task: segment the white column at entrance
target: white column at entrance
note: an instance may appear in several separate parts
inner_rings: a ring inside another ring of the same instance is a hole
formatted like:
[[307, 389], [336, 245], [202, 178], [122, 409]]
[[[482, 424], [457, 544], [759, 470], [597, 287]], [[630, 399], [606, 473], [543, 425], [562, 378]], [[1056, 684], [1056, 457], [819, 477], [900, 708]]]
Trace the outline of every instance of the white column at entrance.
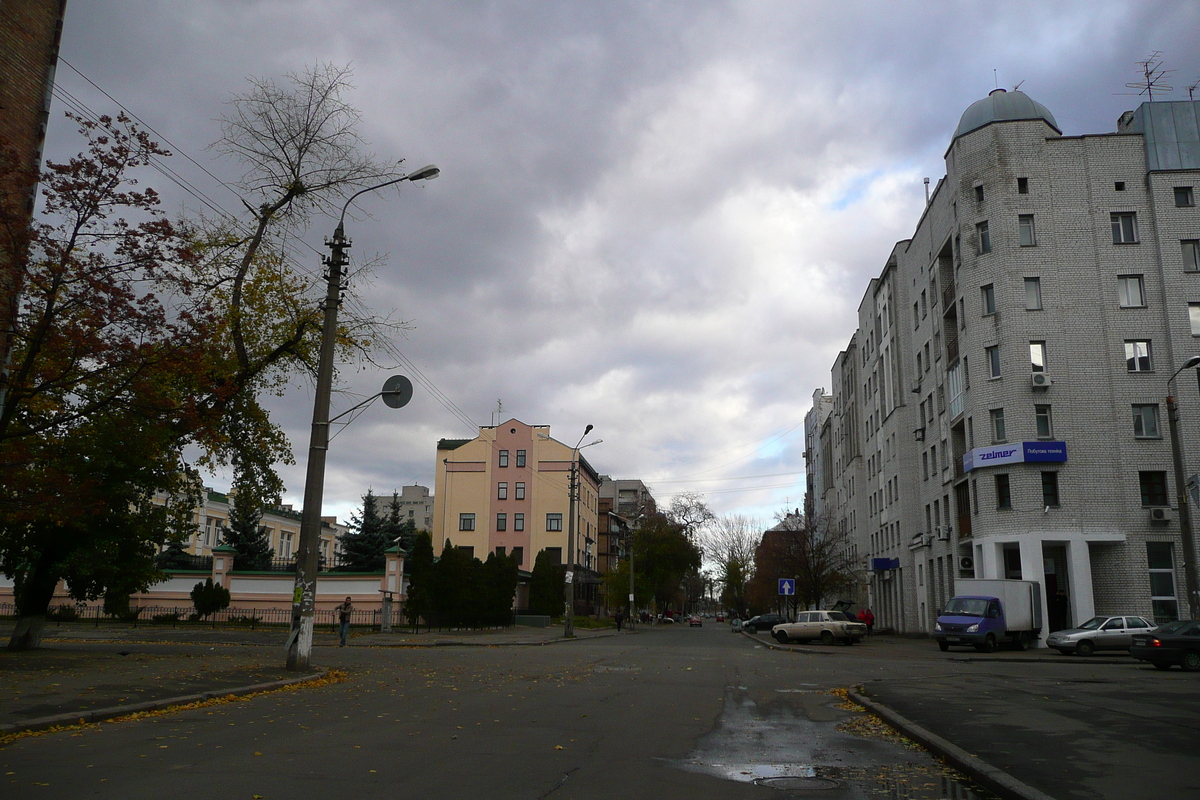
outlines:
[[1071, 612], [1073, 616], [1072, 626], [1077, 625], [1094, 616], [1095, 610], [1088, 542], [1081, 539], [1071, 539], [1066, 544], [1068, 567], [1068, 577]]
[[1022, 575], [1022, 580], [1037, 581], [1039, 588], [1041, 612], [1041, 629], [1037, 646], [1041, 647], [1045, 646], [1045, 641], [1049, 634], [1048, 601], [1044, 570], [1043, 542], [1039, 539], [1032, 536], [1026, 536], [1019, 541]]

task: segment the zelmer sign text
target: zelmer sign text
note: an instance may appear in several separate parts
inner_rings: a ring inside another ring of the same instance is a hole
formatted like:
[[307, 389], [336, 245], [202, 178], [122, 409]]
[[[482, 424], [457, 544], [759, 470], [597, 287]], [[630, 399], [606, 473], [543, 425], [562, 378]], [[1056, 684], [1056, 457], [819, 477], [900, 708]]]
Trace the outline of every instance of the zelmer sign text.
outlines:
[[967, 472], [984, 467], [999, 466], [1017, 463], [1036, 462], [1050, 463], [1067, 461], [1067, 452], [1066, 443], [1061, 441], [1036, 441], [994, 445], [974, 449], [963, 455], [963, 469]]

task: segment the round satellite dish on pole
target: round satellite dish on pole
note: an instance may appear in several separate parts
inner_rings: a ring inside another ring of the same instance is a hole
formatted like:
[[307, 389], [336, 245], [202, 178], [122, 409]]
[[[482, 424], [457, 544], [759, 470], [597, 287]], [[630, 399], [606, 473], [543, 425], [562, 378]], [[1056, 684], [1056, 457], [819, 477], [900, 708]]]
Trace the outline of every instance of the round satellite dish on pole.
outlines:
[[381, 395], [386, 405], [392, 408], [402, 408], [410, 401], [413, 395], [413, 387], [409, 379], [401, 375], [397, 375], [389, 378], [384, 384]]

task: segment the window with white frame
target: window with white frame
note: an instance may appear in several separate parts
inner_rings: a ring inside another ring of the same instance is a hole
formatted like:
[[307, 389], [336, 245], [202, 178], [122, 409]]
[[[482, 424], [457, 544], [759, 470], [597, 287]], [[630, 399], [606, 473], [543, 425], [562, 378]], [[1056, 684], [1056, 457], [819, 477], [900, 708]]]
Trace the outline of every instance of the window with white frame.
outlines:
[[1129, 244], [1137, 242], [1136, 218], [1135, 212], [1115, 212], [1110, 214], [1113, 244]]
[[977, 234], [977, 239], [978, 253], [982, 254], [991, 252], [991, 244], [989, 226], [987, 220], [976, 224]]
[[1159, 430], [1158, 417], [1158, 404], [1132, 404], [1134, 434], [1136, 438], [1161, 438]]
[[1046, 343], [1043, 341], [1030, 341], [1030, 354], [1031, 372], [1036, 373], [1042, 373], [1046, 371]]
[[1192, 336], [1200, 336], [1200, 303], [1189, 303], [1188, 308], [1190, 328]]
[[1019, 239], [1019, 244], [1023, 247], [1030, 247], [1036, 245], [1034, 225], [1034, 215], [1030, 214], [1018, 215]]
[[1151, 345], [1150, 340], [1128, 340], [1124, 343], [1125, 349], [1125, 358], [1128, 372], [1143, 372], [1152, 370]]
[[460, 531], [475, 531], [475, 513], [460, 513], [459, 528]]
[[562, 531], [562, 513], [547, 513], [546, 522], [546, 530], [550, 532], [558, 532]]
[[1145, 307], [1144, 284], [1143, 275], [1126, 275], [1118, 277], [1119, 306], [1123, 308], [1138, 307]]
[[1200, 271], [1200, 240], [1194, 239], [1188, 239], [1186, 240], [1181, 240], [1181, 251], [1184, 271], [1189, 272], [1195, 272]]
[[1003, 407], [996, 409], [991, 409], [989, 412], [992, 440], [995, 443], [1002, 443], [1007, 441], [1004, 411]]
[[1155, 623], [1161, 624], [1178, 619], [1178, 603], [1175, 586], [1175, 573], [1172, 542], [1146, 542], [1151, 600]]
[[508, 482], [498, 482], [497, 487], [497, 499], [502, 500], [506, 500], [508, 497]]
[[983, 315], [990, 315], [996, 313], [995, 293], [993, 284], [989, 284], [981, 287], [981, 306]]
[[1024, 277], [1025, 301], [1025, 306], [1026, 310], [1042, 310], [1042, 297], [1040, 283], [1040, 278], [1036, 277]]
[[1053, 429], [1051, 405], [1035, 405], [1035, 413], [1036, 433], [1038, 439], [1053, 439]]

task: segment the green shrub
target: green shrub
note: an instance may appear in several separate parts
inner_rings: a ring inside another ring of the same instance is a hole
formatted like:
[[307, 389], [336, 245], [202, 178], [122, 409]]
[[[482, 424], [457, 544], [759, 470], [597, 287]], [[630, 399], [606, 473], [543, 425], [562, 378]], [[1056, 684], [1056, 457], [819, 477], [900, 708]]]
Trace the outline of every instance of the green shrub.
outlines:
[[66, 621], [73, 621], [79, 618], [77, 609], [72, 605], [62, 604], [47, 614], [48, 619], [59, 622]]
[[174, 623], [178, 621], [180, 615], [177, 613], [162, 613], [160, 614], [156, 614], [152, 616], [152, 621], [156, 623]]
[[205, 582], [197, 583], [190, 594], [196, 611], [201, 618], [206, 618], [211, 614], [222, 610], [228, 607], [231, 601], [230, 591], [220, 584], [215, 584], [210, 576]]

